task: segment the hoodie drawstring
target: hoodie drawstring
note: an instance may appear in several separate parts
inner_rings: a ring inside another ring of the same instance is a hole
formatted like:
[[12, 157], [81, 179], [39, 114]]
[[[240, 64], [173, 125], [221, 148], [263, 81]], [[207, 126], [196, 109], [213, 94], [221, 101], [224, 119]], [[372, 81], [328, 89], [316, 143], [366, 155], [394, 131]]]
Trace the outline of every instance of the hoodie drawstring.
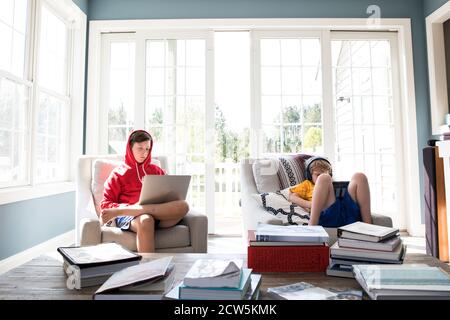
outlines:
[[[138, 178], [142, 185], [143, 181], [143, 176], [142, 179], [139, 172], [139, 168], [137, 163], [135, 163], [136, 167], [137, 173]], [[144, 166], [142, 166], [143, 172], [144, 172], [144, 176], [148, 174], [146, 172]]]

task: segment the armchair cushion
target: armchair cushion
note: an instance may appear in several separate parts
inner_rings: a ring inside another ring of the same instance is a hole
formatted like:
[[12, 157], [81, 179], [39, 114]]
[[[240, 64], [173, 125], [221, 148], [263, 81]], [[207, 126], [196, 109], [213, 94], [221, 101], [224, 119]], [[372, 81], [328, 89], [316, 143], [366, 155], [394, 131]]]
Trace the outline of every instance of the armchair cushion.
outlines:
[[103, 198], [104, 184], [108, 178], [112, 170], [122, 163], [119, 161], [104, 159], [99, 159], [94, 161], [93, 166], [92, 172], [93, 172], [92, 176], [91, 189], [94, 201], [95, 208], [98, 216], [101, 210], [100, 205]]

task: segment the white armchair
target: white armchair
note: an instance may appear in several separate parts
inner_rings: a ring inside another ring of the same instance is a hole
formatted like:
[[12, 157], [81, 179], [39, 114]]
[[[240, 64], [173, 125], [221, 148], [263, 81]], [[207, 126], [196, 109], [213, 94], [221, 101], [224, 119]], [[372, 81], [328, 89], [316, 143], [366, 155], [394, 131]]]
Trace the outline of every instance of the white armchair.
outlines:
[[[105, 242], [117, 242], [131, 250], [136, 251], [136, 234], [128, 231], [123, 231], [119, 228], [105, 226], [101, 226], [96, 213], [99, 207], [99, 199], [103, 193], [103, 185], [110, 173], [124, 158], [116, 155], [109, 155], [107, 156], [83, 156], [79, 158], [78, 163], [76, 198], [76, 245], [93, 245]], [[155, 230], [155, 244], [156, 252], [184, 252], [203, 253], [207, 252], [207, 216], [191, 209], [185, 217], [175, 227]], [[167, 157], [152, 157], [152, 163], [157, 163], [160, 167], [167, 171]]]
[[[260, 201], [257, 200], [258, 196], [261, 192], [257, 189], [256, 178], [254, 175], [253, 164], [258, 160], [254, 159], [243, 159], [241, 162], [240, 172], [241, 176], [241, 206], [245, 232], [246, 230], [255, 230], [259, 222], [260, 223], [264, 223], [280, 225], [284, 223], [278, 218], [265, 210]], [[372, 218], [373, 224], [390, 227], [392, 227], [392, 218], [380, 214], [372, 213]], [[337, 228], [325, 228], [330, 237], [329, 244], [333, 244], [337, 239]], [[277, 179], [277, 183], [270, 186], [273, 189], [264, 192], [275, 192], [279, 187], [278, 183], [277, 172], [275, 171], [270, 174], [275, 175], [274, 179]], [[243, 233], [247, 235], [247, 232]]]

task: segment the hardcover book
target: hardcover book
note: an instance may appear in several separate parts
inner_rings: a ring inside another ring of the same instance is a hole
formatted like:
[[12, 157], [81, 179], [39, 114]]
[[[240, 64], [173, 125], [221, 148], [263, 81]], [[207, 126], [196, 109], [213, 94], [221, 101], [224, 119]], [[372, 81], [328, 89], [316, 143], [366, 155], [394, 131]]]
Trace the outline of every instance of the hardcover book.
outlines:
[[399, 231], [399, 229], [382, 226], [360, 222], [359, 221], [354, 223], [344, 226], [338, 228], [337, 233], [338, 237], [374, 242], [378, 242], [396, 235]]
[[96, 291], [93, 298], [97, 299], [101, 298], [100, 295], [104, 298], [106, 294], [111, 294], [121, 289], [125, 290], [129, 290], [131, 286], [138, 286], [162, 280], [168, 275], [168, 271], [172, 258], [171, 256], [155, 260], [154, 260], [130, 267], [126, 268], [115, 273]]
[[180, 285], [179, 290], [179, 298], [182, 299], [207, 300], [242, 300], [249, 288], [251, 283], [251, 277], [252, 269], [243, 268], [242, 275], [238, 287], [234, 288], [218, 287], [188, 287], [185, 283]]
[[241, 278], [241, 272], [243, 264], [242, 260], [207, 259], [206, 259], [197, 259], [184, 278], [184, 285], [192, 287], [226, 287], [235, 288], [239, 286]]
[[329, 238], [328, 234], [322, 226], [299, 226], [295, 225], [285, 226], [266, 224], [258, 224], [255, 234], [257, 241], [275, 241], [298, 242], [304, 242], [319, 243], [328, 242]]

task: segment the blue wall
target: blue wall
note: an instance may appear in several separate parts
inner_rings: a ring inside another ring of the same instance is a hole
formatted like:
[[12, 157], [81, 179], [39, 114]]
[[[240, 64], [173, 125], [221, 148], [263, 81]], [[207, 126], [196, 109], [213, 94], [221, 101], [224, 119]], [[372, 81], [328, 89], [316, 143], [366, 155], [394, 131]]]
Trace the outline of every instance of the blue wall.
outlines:
[[447, 2], [449, 2], [446, 0], [424, 0], [424, 16], [426, 17], [432, 13], [434, 11], [443, 5]]
[[[420, 170], [419, 174], [421, 190], [423, 190], [422, 150], [431, 136], [426, 42], [425, 23], [424, 17], [425, 3], [421, 0], [285, 0], [165, 0], [89, 0], [89, 20], [145, 19], [206, 18], [367, 18], [366, 8], [370, 5], [378, 5], [381, 10], [381, 18], [410, 18], [412, 25], [416, 106], [419, 154], [418, 154]], [[446, 1], [430, 0], [426, 2], [426, 10], [429, 10]]]
[[46, 241], [52, 238], [74, 229], [75, 227], [75, 192], [70, 192], [53, 196], [18, 202], [13, 203], [0, 206], [0, 215], [1, 219], [0, 234], [0, 260]]
[[88, 0], [72, 0], [87, 16], [88, 13]]

